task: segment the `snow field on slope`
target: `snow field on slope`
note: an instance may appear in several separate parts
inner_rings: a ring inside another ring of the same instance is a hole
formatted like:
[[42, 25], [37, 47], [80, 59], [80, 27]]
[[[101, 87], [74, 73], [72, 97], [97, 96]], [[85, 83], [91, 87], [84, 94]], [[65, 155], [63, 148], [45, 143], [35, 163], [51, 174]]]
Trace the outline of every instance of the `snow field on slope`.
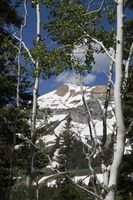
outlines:
[[[48, 175], [50, 176], [45, 176], [40, 179], [38, 183], [39, 184], [41, 184], [46, 183], [48, 187], [52, 187], [56, 185], [56, 180], [55, 179], [51, 180], [48, 180], [54, 175]], [[84, 183], [86, 185], [88, 185], [90, 183], [91, 175], [89, 176], [75, 176], [73, 179], [74, 182], [77, 183], [80, 181]], [[103, 181], [103, 175], [101, 174], [97, 174], [97, 177], [102, 184]], [[36, 185], [36, 183], [33, 184]]]
[[[59, 96], [54, 92], [56, 91], [53, 91], [39, 97], [38, 100], [39, 105], [40, 109], [48, 107], [48, 108], [55, 109], [62, 109], [75, 108], [80, 105], [83, 105], [82, 100], [82, 95], [80, 93], [80, 88], [79, 86], [70, 85], [69, 83], [68, 88], [69, 86], [69, 91], [63, 96]], [[88, 88], [89, 87], [84, 87], [84, 91], [87, 91], [87, 94], [85, 94], [86, 101], [87, 100], [89, 99], [88, 95], [92, 89], [94, 87]], [[70, 90], [71, 91], [73, 90], [76, 92], [74, 93], [78, 93], [80, 94], [75, 95], [76, 96], [70, 94]], [[75, 101], [79, 101], [79, 103], [74, 104], [73, 102]]]

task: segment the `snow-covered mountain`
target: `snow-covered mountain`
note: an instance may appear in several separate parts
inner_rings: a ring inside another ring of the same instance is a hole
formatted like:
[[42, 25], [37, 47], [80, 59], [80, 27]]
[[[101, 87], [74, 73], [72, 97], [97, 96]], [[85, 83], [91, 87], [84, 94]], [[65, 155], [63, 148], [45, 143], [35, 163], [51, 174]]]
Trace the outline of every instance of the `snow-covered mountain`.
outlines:
[[[41, 136], [41, 140], [50, 148], [54, 146], [59, 139], [62, 132], [65, 126], [67, 116], [69, 115], [72, 120], [73, 130], [75, 133], [75, 137], [80, 138], [84, 144], [90, 139], [90, 134], [89, 127], [87, 121], [86, 108], [85, 110], [84, 105], [82, 99], [81, 91], [79, 86], [75, 85], [66, 84], [64, 86], [44, 95], [43, 95], [38, 98], [38, 104], [40, 109], [48, 108], [52, 110], [53, 115], [49, 118], [48, 123], [52, 123], [56, 124], [54, 131], [50, 134], [48, 134]], [[103, 131], [103, 110], [105, 101], [107, 86], [94, 86], [92, 87], [83, 87], [85, 99], [91, 111], [92, 118], [93, 122], [93, 126], [95, 123], [95, 128], [97, 136], [100, 142]], [[112, 137], [110, 137], [114, 130], [115, 119], [114, 110], [114, 104], [113, 91], [111, 91], [111, 95], [107, 115], [107, 146], [110, 142]], [[59, 148], [54, 148], [54, 151], [52, 159], [52, 167], [58, 166], [58, 162], [57, 158], [58, 156]], [[40, 184], [48, 177], [45, 176], [40, 179]], [[38, 126], [41, 126], [41, 121], [43, 125], [43, 120], [38, 121]], [[125, 153], [128, 153], [129, 147], [125, 147]], [[102, 174], [99, 174], [101, 182], [102, 182]], [[92, 134], [94, 137], [94, 131], [92, 126]], [[48, 164], [47, 168], [52, 168]], [[77, 177], [81, 179], [83, 177]], [[87, 178], [86, 181], [90, 181]], [[53, 181], [55, 185], [55, 180], [53, 180]], [[50, 181], [49, 184], [53, 184]]]
[[[54, 134], [50, 135], [46, 135], [42, 137], [42, 138], [46, 144], [52, 145], [55, 143], [57, 136], [59, 136], [62, 131], [66, 121], [66, 116], [70, 115], [72, 120], [73, 128], [75, 134], [81, 138], [84, 143], [89, 136], [89, 130], [87, 122], [87, 118], [86, 111], [83, 104], [81, 92], [79, 87], [80, 86], [67, 84], [60, 88], [49, 93], [43, 95], [38, 98], [38, 104], [40, 108], [41, 109], [46, 108], [50, 108], [53, 112], [53, 114], [51, 118], [50, 116], [49, 122], [58, 122], [58, 126], [54, 129]], [[105, 98], [106, 92], [106, 86], [96, 86], [92, 87], [83, 87], [86, 101], [88, 104], [91, 110], [93, 122], [95, 123], [96, 132], [99, 137], [102, 135], [102, 115]], [[108, 109], [107, 128], [108, 134], [112, 134], [113, 126], [115, 119], [113, 111], [112, 112], [114, 105], [113, 96], [113, 92], [111, 95], [110, 103]]]
[[[49, 147], [51, 148], [56, 144], [57, 140], [59, 140], [61, 134], [65, 126], [66, 121], [66, 117], [69, 115], [71, 117], [72, 128], [75, 133], [75, 137], [80, 138], [84, 144], [85, 143], [86, 143], [90, 137], [89, 127], [88, 127], [86, 111], [83, 104], [82, 97], [80, 89], [80, 86], [68, 84], [67, 84], [62, 87], [49, 93], [43, 95], [38, 98], [38, 101], [39, 109], [44, 109], [48, 108], [52, 110], [53, 115], [49, 118], [48, 123], [52, 123], [56, 124], [54, 131], [50, 134], [45, 134], [41, 136], [41, 140]], [[95, 125], [96, 132], [99, 139], [101, 138], [102, 134], [103, 124], [102, 120], [103, 114], [103, 110], [105, 99], [107, 87], [105, 86], [95, 86], [91, 87], [83, 87], [85, 98], [86, 101], [90, 108], [93, 121]], [[110, 102], [108, 107], [107, 124], [107, 131], [108, 135], [111, 135], [113, 131], [113, 126], [115, 121], [115, 117], [113, 111], [114, 107], [113, 92], [112, 90], [111, 95]], [[57, 159], [59, 148], [54, 148], [54, 151], [52, 159], [52, 167], [58, 166], [58, 161]], [[41, 121], [38, 121], [38, 126], [43, 126], [43, 120], [39, 120]], [[47, 177], [43, 176], [40, 182], [44, 182], [42, 181]], [[92, 134], [94, 134], [93, 131], [93, 127], [92, 130]], [[46, 167], [51, 168], [49, 165]]]

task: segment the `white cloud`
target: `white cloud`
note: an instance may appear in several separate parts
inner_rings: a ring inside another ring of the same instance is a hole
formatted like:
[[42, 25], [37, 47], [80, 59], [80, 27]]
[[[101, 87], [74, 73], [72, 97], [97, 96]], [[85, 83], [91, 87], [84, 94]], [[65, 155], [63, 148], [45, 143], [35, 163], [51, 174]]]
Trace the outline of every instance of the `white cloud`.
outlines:
[[72, 84], [77, 84], [78, 83], [77, 78], [75, 74], [69, 71], [66, 71], [57, 76], [56, 81], [59, 83], [63, 83], [63, 84], [67, 83]]
[[77, 65], [77, 63], [81, 65], [84, 65], [85, 64], [86, 56], [87, 51], [88, 47], [85, 42], [86, 42], [85, 40], [83, 44], [75, 45], [74, 49], [72, 53], [72, 58], [75, 62]]
[[[58, 83], [67, 84], [65, 83], [72, 84], [78, 85], [78, 79], [76, 74], [75, 74], [71, 71], [66, 71], [62, 73], [58, 76], [57, 76], [56, 80]], [[85, 84], [88, 84], [94, 82], [96, 78], [96, 75], [94, 74], [87, 74], [89, 75], [85, 76], [83, 80]]]
[[[95, 64], [93, 65], [92, 72], [97, 73], [104, 72], [102, 71], [108, 72], [110, 62], [110, 58], [105, 54], [107, 53], [94, 53], [94, 58]], [[81, 65], [84, 65], [85, 64], [87, 49], [88, 51], [88, 46], [86, 45], [86, 41], [84, 41], [83, 44], [75, 45], [75, 47], [72, 54], [72, 59], [76, 61], [74, 62], [77, 63]], [[92, 44], [92, 46], [96, 49], [100, 49], [99, 45], [97, 44]], [[113, 49], [111, 48], [109, 52], [111, 53], [109, 54], [113, 54]]]
[[[100, 72], [108, 72], [110, 63], [111, 62], [110, 58], [105, 54], [107, 53], [94, 53], [94, 58], [95, 64], [93, 64], [93, 67], [91, 71], [91, 74], [89, 74], [83, 79], [85, 84], [89, 84], [95, 82], [96, 78]], [[85, 64], [87, 49], [88, 51], [88, 46], [86, 44], [86, 40], [82, 43], [84, 44], [75, 45], [75, 47], [72, 53], [72, 58], [75, 62], [76, 63], [80, 63], [78, 64], [83, 65]], [[64, 84], [66, 83], [70, 84], [74, 84], [78, 85], [78, 80], [76, 74], [71, 71], [66, 71], [62, 73], [56, 78], [56, 82]], [[93, 45], [95, 49], [99, 49], [99, 45], [95, 44], [91, 44]], [[110, 54], [113, 54], [113, 49], [110, 49]]]
[[109, 68], [110, 60], [105, 53], [101, 54], [103, 53], [96, 54], [98, 53], [94, 53], [95, 63], [93, 66], [92, 71], [93, 72], [97, 73], [104, 72], [102, 71], [108, 72]]
[[95, 81], [96, 77], [96, 75], [94, 74], [88, 74], [85, 78], [84, 76], [84, 80], [83, 78], [85, 84], [93, 83]]

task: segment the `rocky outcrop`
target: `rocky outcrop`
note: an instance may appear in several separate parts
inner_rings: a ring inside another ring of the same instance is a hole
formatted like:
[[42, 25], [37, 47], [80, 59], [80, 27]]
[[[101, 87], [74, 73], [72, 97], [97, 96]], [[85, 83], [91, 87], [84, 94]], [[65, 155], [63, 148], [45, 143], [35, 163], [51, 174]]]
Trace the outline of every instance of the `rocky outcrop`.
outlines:
[[55, 94], [59, 96], [63, 96], [69, 91], [69, 87], [66, 85], [63, 86], [65, 87], [58, 88], [55, 92]]
[[[87, 119], [86, 110], [84, 107], [81, 94], [80, 87], [76, 85], [70, 85], [68, 84], [56, 90], [39, 97], [38, 99], [38, 103], [40, 108], [50, 108], [53, 112], [53, 117], [49, 120], [56, 121], [61, 121], [61, 123], [63, 119], [65, 119], [68, 114], [70, 115], [73, 123], [81, 124], [80, 125], [81, 127], [86, 125], [87, 127]], [[94, 87], [84, 87], [84, 92], [86, 101], [89, 107], [91, 112], [92, 118], [95, 122], [98, 129], [99, 134], [103, 133], [102, 132], [102, 126], [103, 108], [105, 100], [107, 87], [105, 86], [96, 86]], [[113, 104], [113, 91], [111, 91], [111, 98], [108, 111], [108, 119], [109, 127], [113, 122], [113, 114], [112, 110]], [[61, 127], [64, 125], [60, 126], [58, 126], [62, 129]], [[111, 126], [110, 129], [111, 131]]]

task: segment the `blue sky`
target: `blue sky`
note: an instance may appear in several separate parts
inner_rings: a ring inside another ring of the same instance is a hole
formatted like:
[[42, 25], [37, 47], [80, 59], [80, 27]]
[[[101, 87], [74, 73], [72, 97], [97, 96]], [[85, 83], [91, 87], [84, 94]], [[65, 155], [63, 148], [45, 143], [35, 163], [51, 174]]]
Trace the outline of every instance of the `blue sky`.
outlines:
[[[106, 54], [95, 54], [95, 64], [92, 70], [91, 74], [88, 75], [85, 79], [85, 85], [91, 86], [94, 85], [103, 85], [107, 84], [107, 76], [104, 72], [108, 72], [108, 68], [110, 61]], [[72, 72], [68, 71], [65, 71], [57, 77], [53, 76], [53, 77], [47, 80], [45, 80], [41, 79], [40, 81], [39, 94], [41, 95], [51, 91], [61, 86], [66, 83], [74, 83], [75, 81], [75, 76]], [[34, 47], [33, 46], [33, 40], [37, 39], [36, 38], [36, 10], [32, 8], [31, 8], [28, 3], [28, 8], [27, 6], [28, 12], [27, 24], [26, 26], [23, 33], [24, 37], [24, 41], [28, 48]], [[41, 6], [41, 19], [42, 23], [46, 22], [47, 20], [48, 11], [47, 10], [42, 4]], [[20, 14], [23, 15], [23, 8], [22, 6], [19, 10]], [[48, 45], [51, 43], [50, 39], [49, 39], [46, 41], [46, 45]], [[43, 36], [45, 34], [43, 30], [42, 33]]]

